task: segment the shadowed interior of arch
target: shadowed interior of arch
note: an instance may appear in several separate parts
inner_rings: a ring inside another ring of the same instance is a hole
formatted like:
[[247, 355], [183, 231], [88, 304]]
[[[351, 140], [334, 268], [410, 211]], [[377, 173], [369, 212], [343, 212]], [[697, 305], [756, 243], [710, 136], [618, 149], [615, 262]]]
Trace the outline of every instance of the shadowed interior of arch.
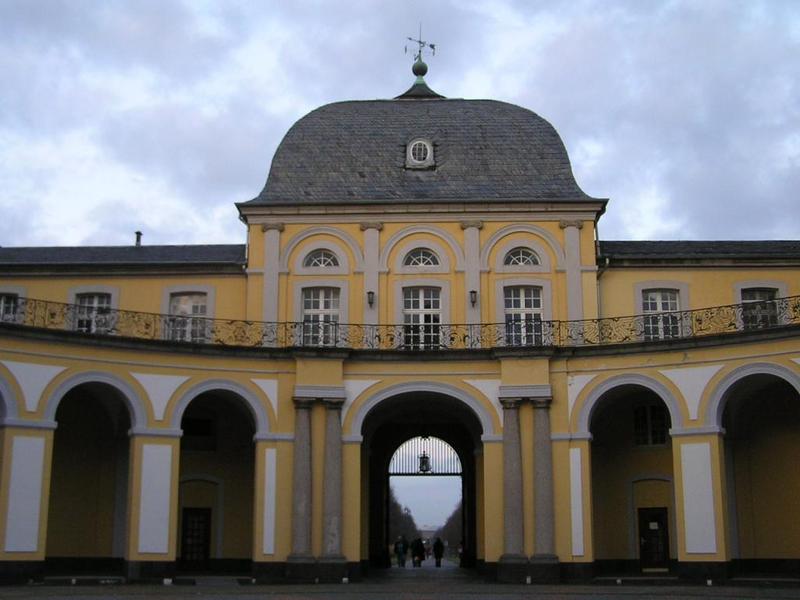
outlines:
[[244, 399], [230, 391], [217, 390], [201, 393], [189, 403], [181, 420], [181, 444], [177, 544], [178, 568], [183, 571], [225, 573], [249, 573], [253, 548], [254, 435], [255, 424]]
[[725, 472], [728, 503], [727, 507], [732, 556], [742, 570], [752, 573], [772, 573], [782, 562], [797, 556], [800, 551], [800, 522], [797, 518], [797, 511], [789, 508], [795, 506], [800, 495], [800, 480], [797, 469], [797, 458], [800, 454], [800, 396], [791, 384], [776, 376], [764, 374], [746, 376], [735, 383], [725, 394], [723, 412]]
[[599, 572], [614, 575], [667, 570], [674, 568], [677, 555], [676, 549], [672, 446], [669, 431], [671, 426], [670, 415], [665, 404], [653, 391], [639, 385], [622, 385], [607, 391], [599, 400], [590, 419], [594, 552]]
[[84, 383], [68, 391], [61, 400], [55, 415], [58, 426], [54, 435], [46, 550], [48, 568], [53, 574], [89, 572], [121, 573], [124, 567], [128, 481], [130, 415], [120, 392], [107, 384], [97, 383]]

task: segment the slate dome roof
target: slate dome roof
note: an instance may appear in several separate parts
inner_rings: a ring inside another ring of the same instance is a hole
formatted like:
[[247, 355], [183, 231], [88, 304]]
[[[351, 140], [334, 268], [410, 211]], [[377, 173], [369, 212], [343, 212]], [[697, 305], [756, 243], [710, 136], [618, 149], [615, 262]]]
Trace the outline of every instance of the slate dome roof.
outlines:
[[[446, 99], [428, 89], [425, 95], [416, 95], [418, 84], [394, 100], [350, 101], [325, 105], [304, 116], [291, 127], [276, 151], [265, 187], [256, 198], [239, 206], [323, 205], [352, 204], [499, 202], [598, 202], [580, 190], [575, 180], [564, 144], [553, 126], [534, 112], [505, 102], [486, 100]], [[433, 143], [435, 165], [427, 169], [411, 169], [406, 166], [406, 147], [413, 139], [426, 139]]]

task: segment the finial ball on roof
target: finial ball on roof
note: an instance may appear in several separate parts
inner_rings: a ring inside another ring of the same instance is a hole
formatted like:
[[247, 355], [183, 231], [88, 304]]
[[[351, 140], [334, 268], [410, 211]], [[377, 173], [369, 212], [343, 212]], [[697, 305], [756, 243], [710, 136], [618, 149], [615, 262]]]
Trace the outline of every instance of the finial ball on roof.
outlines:
[[412, 73], [416, 76], [420, 77], [425, 76], [428, 70], [428, 65], [419, 58], [413, 65], [412, 69]]

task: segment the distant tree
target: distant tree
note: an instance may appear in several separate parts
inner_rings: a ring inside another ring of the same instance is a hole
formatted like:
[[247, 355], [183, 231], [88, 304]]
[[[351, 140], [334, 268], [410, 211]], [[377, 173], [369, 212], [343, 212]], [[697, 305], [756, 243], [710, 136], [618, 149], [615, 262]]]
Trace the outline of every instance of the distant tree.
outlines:
[[433, 537], [441, 537], [446, 546], [448, 554], [455, 554], [459, 545], [463, 539], [462, 520], [462, 503], [459, 501], [443, 526], [438, 529]]
[[417, 537], [422, 537], [409, 508], [401, 506], [397, 500], [393, 490], [390, 486], [389, 495], [389, 534], [391, 543], [401, 535], [405, 535], [409, 542]]

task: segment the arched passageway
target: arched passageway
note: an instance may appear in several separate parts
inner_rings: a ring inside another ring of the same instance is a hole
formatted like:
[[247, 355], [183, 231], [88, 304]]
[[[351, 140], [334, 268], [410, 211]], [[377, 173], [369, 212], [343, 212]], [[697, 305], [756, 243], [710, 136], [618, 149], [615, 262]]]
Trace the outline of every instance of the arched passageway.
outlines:
[[438, 438], [449, 444], [458, 455], [462, 469], [463, 567], [473, 567], [483, 556], [477, 526], [478, 514], [481, 509], [477, 482], [482, 466], [481, 423], [473, 411], [462, 402], [444, 394], [433, 392], [411, 392], [399, 394], [383, 400], [369, 412], [363, 422], [362, 465], [362, 513], [364, 520], [362, 531], [362, 552], [371, 567], [385, 568], [391, 565], [387, 512], [389, 495], [389, 464], [397, 449], [406, 441], [417, 436], [426, 436]]
[[591, 417], [590, 430], [592, 435], [591, 456], [594, 555], [599, 573], [626, 573], [661, 572], [669, 570], [677, 557], [676, 548], [672, 450], [669, 432], [671, 425], [670, 414], [664, 402], [652, 391], [640, 385], [621, 385], [606, 392], [600, 399]]
[[725, 392], [722, 422], [725, 432], [724, 440], [730, 552], [738, 570], [753, 573], [782, 572], [788, 568], [796, 570], [800, 555], [800, 522], [796, 508], [800, 494], [800, 476], [797, 469], [797, 458], [800, 454], [800, 396], [793, 386], [783, 379], [771, 374], [756, 374], [741, 378]]
[[234, 393], [226, 390], [205, 392], [192, 399], [182, 416], [181, 427], [183, 434], [181, 440], [180, 475], [177, 542], [178, 569], [182, 571], [205, 572], [250, 573], [253, 548], [254, 443], [255, 426], [245, 401]]
[[129, 460], [131, 418], [122, 394], [112, 386], [104, 383], [83, 383], [69, 390], [60, 401], [54, 417], [58, 425], [54, 435], [46, 545], [47, 570], [51, 573], [123, 573], [125, 556]]

